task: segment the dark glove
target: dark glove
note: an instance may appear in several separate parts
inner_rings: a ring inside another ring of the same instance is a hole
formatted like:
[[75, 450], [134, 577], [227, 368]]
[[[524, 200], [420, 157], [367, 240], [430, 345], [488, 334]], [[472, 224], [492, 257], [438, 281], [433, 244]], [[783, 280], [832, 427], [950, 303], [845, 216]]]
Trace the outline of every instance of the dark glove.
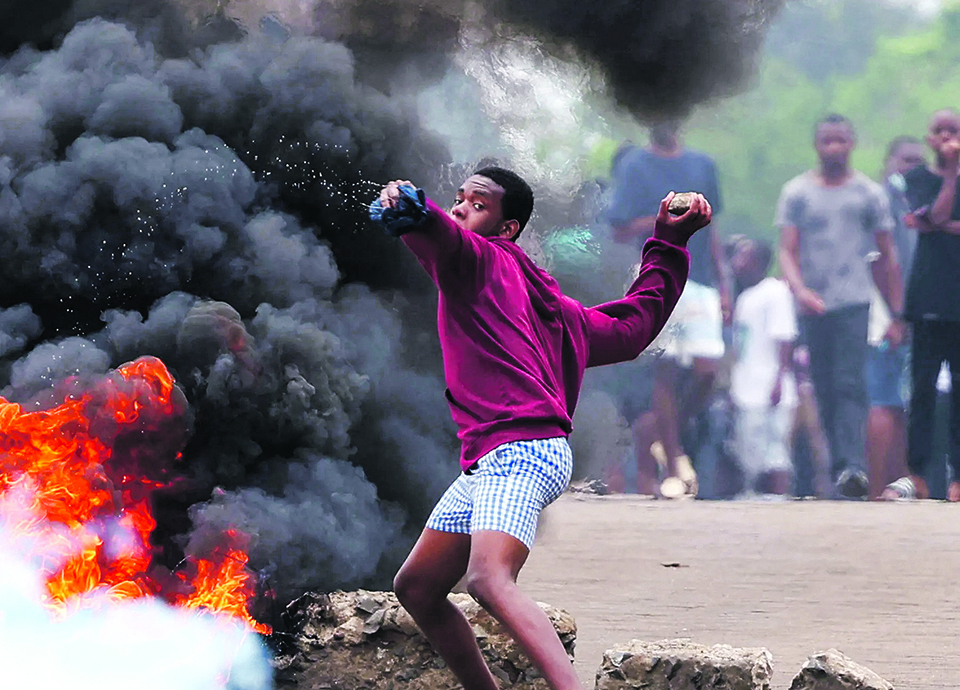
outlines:
[[419, 227], [427, 218], [426, 201], [425, 193], [421, 190], [405, 184], [399, 188], [401, 196], [396, 207], [383, 208], [379, 198], [370, 204], [369, 215], [372, 220], [379, 222], [390, 235], [398, 237]]

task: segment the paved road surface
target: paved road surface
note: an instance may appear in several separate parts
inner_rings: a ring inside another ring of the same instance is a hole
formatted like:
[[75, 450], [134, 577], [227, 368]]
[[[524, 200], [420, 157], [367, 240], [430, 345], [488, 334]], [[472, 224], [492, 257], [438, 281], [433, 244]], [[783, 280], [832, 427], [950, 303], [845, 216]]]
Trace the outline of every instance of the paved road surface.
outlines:
[[[774, 688], [785, 690], [809, 653], [834, 646], [891, 681], [900, 690], [960, 689], [960, 506], [929, 502], [892, 504], [798, 501], [781, 503], [679, 502], [652, 501], [632, 496], [591, 496], [567, 494], [545, 512], [537, 544], [521, 576], [521, 586], [536, 598], [572, 612], [578, 622], [577, 669], [585, 687], [591, 688], [604, 649], [633, 638], [652, 640], [687, 636], [697, 643], [768, 647], [774, 657]], [[685, 568], [662, 567], [666, 562], [680, 562]]]

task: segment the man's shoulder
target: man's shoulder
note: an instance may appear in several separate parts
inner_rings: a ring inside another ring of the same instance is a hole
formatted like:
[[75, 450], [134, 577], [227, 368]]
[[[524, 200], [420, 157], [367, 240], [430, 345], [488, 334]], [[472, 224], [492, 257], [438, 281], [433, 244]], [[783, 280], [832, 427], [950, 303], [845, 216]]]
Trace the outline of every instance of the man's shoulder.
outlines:
[[812, 188], [817, 184], [812, 170], [806, 170], [801, 173], [788, 180], [783, 186], [781, 193], [786, 195], [802, 193]]
[[521, 260], [533, 261], [526, 252], [516, 241], [499, 237], [481, 237], [480, 239], [482, 244], [489, 249], [491, 258], [507, 261], [514, 260], [514, 262]]
[[765, 293], [770, 301], [782, 305], [787, 305], [788, 309], [793, 303], [793, 297], [789, 287], [784, 279], [773, 277], [767, 277], [759, 284], [763, 286]]
[[710, 166], [715, 166], [715, 160], [707, 153], [697, 149], [685, 148], [683, 151], [682, 156], [687, 160]]
[[766, 304], [781, 304], [785, 301], [790, 302], [792, 298], [789, 288], [783, 280], [773, 277], [766, 277], [756, 284], [744, 290], [741, 294], [739, 299], [748, 301], [755, 300], [764, 302]]
[[881, 195], [885, 194], [883, 186], [881, 183], [873, 179], [866, 174], [858, 170], [854, 170], [852, 176], [851, 180], [853, 184], [874, 195]]
[[640, 165], [645, 165], [652, 159], [657, 158], [654, 154], [644, 147], [640, 146], [633, 146], [623, 153], [617, 165], [617, 169], [621, 170]]
[[874, 203], [878, 201], [884, 203], [888, 203], [888, 195], [883, 185], [879, 182], [874, 180], [864, 173], [860, 171], [855, 170], [852, 175], [851, 184], [861, 197]]
[[500, 270], [516, 273], [528, 281], [531, 275], [537, 275], [541, 280], [556, 281], [542, 266], [515, 241], [499, 237], [484, 238], [484, 244], [489, 247], [488, 260], [498, 265]]

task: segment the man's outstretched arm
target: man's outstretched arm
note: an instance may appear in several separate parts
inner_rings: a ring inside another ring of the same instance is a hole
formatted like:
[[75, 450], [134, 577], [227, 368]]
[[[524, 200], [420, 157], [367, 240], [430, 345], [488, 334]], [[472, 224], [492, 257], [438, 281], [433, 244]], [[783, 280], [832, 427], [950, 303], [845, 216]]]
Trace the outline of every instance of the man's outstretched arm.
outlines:
[[661, 203], [653, 236], [644, 246], [642, 262], [639, 274], [624, 298], [584, 310], [589, 346], [588, 367], [633, 360], [649, 345], [662, 329], [677, 303], [687, 278], [690, 260], [686, 245], [692, 235], [710, 222], [712, 211], [706, 199], [698, 194], [687, 213], [678, 217], [671, 216], [667, 209], [674, 193], [670, 193]]
[[409, 181], [400, 180], [389, 183], [381, 192], [378, 201], [383, 210], [380, 220], [391, 234], [398, 235], [441, 289], [452, 287], [447, 279], [456, 279], [457, 287], [462, 288], [474, 283], [482, 265], [486, 240], [462, 228], [438, 205], [427, 197]]

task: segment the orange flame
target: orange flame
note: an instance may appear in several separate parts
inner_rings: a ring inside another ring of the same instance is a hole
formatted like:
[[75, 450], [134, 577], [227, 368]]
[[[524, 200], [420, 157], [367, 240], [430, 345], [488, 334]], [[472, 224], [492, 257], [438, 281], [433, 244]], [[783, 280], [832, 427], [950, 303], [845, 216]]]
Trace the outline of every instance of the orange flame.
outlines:
[[[226, 613], [242, 619], [258, 632], [265, 634], [272, 632], [271, 627], [251, 619], [247, 609], [247, 601], [254, 595], [255, 583], [252, 575], [246, 566], [249, 560], [245, 551], [238, 547], [232, 545], [227, 547], [219, 561], [203, 560], [196, 561], [196, 575], [192, 578], [193, 594], [178, 596], [175, 601], [178, 605], [188, 608], [201, 608]], [[234, 540], [238, 538], [237, 532], [230, 531], [226, 534]], [[178, 577], [186, 583], [189, 579], [184, 573], [178, 573]]]
[[[46, 580], [48, 607], [61, 616], [79, 607], [94, 605], [102, 599], [114, 601], [157, 595], [176, 604], [240, 618], [260, 633], [270, 633], [270, 627], [253, 620], [247, 607], [255, 593], [255, 578], [247, 567], [247, 552], [237, 546], [242, 535], [229, 533], [230, 547], [207, 558], [190, 559], [194, 577], [177, 573], [183, 591], [167, 594], [150, 573], [152, 554], [149, 539], [156, 525], [150, 506], [150, 492], [165, 485], [161, 478], [143, 476], [140, 462], [164, 475], [164, 466], [179, 457], [178, 448], [166, 453], [172, 434], [164, 426], [183, 418], [185, 405], [171, 375], [159, 358], [145, 357], [120, 367], [102, 382], [79, 394], [67, 394], [63, 403], [49, 410], [30, 412], [0, 397], [0, 498], [8, 529], [30, 542], [35, 556], [42, 557], [41, 567]], [[137, 444], [149, 443], [151, 433], [158, 438], [159, 451], [172, 457], [155, 458]], [[135, 434], [133, 444], [126, 443], [124, 463], [117, 463], [118, 440], [124, 433]], [[66, 388], [79, 382], [68, 380]], [[137, 465], [131, 473], [129, 463]]]

